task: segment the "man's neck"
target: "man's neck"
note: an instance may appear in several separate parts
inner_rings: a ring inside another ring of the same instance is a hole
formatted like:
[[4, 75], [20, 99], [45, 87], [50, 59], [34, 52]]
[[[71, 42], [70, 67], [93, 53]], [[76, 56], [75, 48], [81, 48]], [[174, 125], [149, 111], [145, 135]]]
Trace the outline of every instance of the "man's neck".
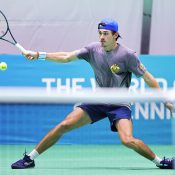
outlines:
[[107, 52], [109, 52], [115, 49], [118, 45], [118, 43], [116, 42], [111, 45], [107, 47], [104, 47], [104, 50]]

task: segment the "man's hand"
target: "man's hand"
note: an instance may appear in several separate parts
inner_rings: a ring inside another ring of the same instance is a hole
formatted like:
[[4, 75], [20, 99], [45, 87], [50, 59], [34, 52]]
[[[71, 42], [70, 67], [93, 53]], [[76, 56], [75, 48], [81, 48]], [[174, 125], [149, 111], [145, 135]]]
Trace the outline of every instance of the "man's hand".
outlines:
[[30, 60], [34, 60], [38, 59], [39, 55], [39, 53], [37, 52], [32, 51], [28, 50], [26, 51], [28, 52], [22, 54], [26, 57], [26, 58]]
[[175, 108], [174, 104], [170, 102], [165, 102], [167, 103], [164, 103], [166, 108], [170, 110], [171, 113], [175, 113]]

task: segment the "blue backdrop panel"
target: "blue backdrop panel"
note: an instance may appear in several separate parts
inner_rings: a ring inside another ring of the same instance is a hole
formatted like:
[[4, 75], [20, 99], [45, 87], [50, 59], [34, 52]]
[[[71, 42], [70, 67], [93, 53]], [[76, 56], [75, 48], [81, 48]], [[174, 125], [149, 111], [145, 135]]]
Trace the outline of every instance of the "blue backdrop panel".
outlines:
[[[28, 61], [23, 56], [15, 55], [0, 55], [0, 61], [5, 61], [8, 65], [8, 71], [0, 71], [0, 86], [40, 86], [48, 88], [57, 87], [58, 89], [64, 88], [69, 89], [70, 87], [77, 88], [92, 86], [93, 73], [89, 65], [84, 61], [79, 61], [63, 64], [57, 64], [52, 62], [42, 61]], [[73, 110], [74, 105], [70, 104], [66, 105], [54, 104], [0, 104], [0, 144], [24, 144], [37, 143], [50, 129], [63, 120], [66, 115]], [[172, 133], [170, 115], [169, 113], [162, 104], [150, 103], [136, 103], [132, 108], [134, 135], [142, 139], [147, 143], [152, 144], [168, 144], [172, 143]], [[85, 126], [65, 135], [60, 141], [61, 144], [113, 144], [120, 143], [117, 133], [111, 133], [108, 119], [105, 119], [92, 125]], [[169, 87], [174, 87], [175, 83], [175, 75], [174, 70], [175, 60], [175, 56], [140, 56], [140, 59], [147, 68], [158, 80], [162, 88], [165, 89]], [[132, 88], [139, 88], [144, 89], [146, 86], [141, 79], [136, 79], [133, 75], [132, 82]]]

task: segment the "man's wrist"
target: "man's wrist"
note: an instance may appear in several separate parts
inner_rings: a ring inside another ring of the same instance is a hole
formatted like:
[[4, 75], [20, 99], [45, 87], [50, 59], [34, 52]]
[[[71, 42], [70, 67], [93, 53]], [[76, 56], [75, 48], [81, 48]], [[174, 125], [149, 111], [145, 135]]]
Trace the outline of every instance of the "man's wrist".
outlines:
[[47, 53], [45, 52], [38, 52], [38, 59], [41, 60], [45, 60], [47, 56]]

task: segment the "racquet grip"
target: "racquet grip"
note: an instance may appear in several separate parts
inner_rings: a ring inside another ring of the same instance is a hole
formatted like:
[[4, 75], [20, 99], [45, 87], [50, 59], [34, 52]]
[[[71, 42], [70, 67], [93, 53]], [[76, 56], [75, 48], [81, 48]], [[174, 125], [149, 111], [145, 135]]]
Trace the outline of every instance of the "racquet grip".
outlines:
[[27, 50], [22, 47], [19, 43], [16, 43], [15, 45], [22, 53], [27, 54], [29, 52]]

